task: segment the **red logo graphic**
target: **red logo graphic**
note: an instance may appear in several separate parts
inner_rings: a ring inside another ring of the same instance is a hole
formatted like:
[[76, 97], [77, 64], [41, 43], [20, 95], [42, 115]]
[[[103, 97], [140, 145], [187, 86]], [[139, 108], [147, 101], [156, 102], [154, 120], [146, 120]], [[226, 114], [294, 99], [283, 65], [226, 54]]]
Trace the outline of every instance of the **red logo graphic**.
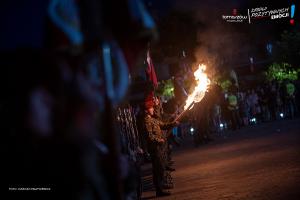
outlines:
[[237, 14], [237, 9], [233, 9], [232, 13], [235, 17]]

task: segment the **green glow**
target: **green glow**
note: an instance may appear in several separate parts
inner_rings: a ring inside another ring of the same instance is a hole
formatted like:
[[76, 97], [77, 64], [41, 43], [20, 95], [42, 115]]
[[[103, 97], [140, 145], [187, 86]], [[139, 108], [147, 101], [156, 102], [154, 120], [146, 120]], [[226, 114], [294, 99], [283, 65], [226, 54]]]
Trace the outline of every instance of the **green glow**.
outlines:
[[164, 80], [160, 83], [159, 88], [157, 92], [162, 96], [167, 97], [165, 98], [170, 98], [174, 97], [174, 85], [171, 79], [167, 79], [169, 80]]
[[280, 82], [284, 80], [288, 80], [293, 81], [298, 79], [298, 77], [299, 69], [297, 72], [295, 69], [291, 68], [291, 65], [287, 63], [272, 63], [274, 64], [270, 65], [267, 71], [265, 74], [268, 80], [271, 81], [275, 80]]

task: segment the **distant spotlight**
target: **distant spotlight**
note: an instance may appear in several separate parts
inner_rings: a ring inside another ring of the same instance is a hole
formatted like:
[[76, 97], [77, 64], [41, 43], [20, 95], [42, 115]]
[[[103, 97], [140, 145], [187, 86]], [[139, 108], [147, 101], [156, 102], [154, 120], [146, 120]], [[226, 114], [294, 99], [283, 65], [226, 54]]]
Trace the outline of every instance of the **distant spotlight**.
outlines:
[[253, 122], [256, 122], [256, 118], [253, 118]]
[[220, 123], [220, 128], [223, 128], [224, 126], [224, 124], [222, 123]]
[[190, 128], [190, 131], [193, 132], [194, 132], [194, 128]]
[[280, 117], [283, 118], [284, 116], [284, 114], [282, 113], [280, 113]]

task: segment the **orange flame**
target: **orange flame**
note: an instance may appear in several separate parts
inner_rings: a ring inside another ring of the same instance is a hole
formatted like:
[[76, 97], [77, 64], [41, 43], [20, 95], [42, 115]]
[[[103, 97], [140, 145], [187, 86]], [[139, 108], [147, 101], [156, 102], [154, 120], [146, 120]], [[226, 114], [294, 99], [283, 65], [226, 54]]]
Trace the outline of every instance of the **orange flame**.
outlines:
[[[204, 97], [210, 83], [210, 81], [208, 78], [206, 73], [204, 72], [206, 68], [206, 65], [202, 64], [199, 64], [198, 68], [194, 73], [195, 79], [197, 82], [197, 84], [193, 91], [188, 97], [185, 104], [184, 109], [185, 110], [190, 107], [194, 102], [200, 102]], [[189, 108], [191, 109], [193, 107]]]

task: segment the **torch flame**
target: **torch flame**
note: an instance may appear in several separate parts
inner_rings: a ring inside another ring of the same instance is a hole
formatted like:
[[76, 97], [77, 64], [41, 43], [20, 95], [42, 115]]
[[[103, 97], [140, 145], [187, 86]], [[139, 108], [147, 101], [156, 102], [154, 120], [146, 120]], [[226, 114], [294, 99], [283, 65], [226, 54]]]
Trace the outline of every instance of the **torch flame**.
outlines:
[[204, 97], [209, 84], [210, 84], [210, 80], [208, 78], [206, 73], [204, 73], [206, 66], [203, 64], [199, 64], [198, 68], [194, 73], [195, 79], [197, 82], [197, 84], [193, 91], [188, 97], [185, 104], [184, 109], [185, 110], [190, 107], [190, 110], [193, 106], [191, 108], [190, 106], [195, 102], [200, 102]]

